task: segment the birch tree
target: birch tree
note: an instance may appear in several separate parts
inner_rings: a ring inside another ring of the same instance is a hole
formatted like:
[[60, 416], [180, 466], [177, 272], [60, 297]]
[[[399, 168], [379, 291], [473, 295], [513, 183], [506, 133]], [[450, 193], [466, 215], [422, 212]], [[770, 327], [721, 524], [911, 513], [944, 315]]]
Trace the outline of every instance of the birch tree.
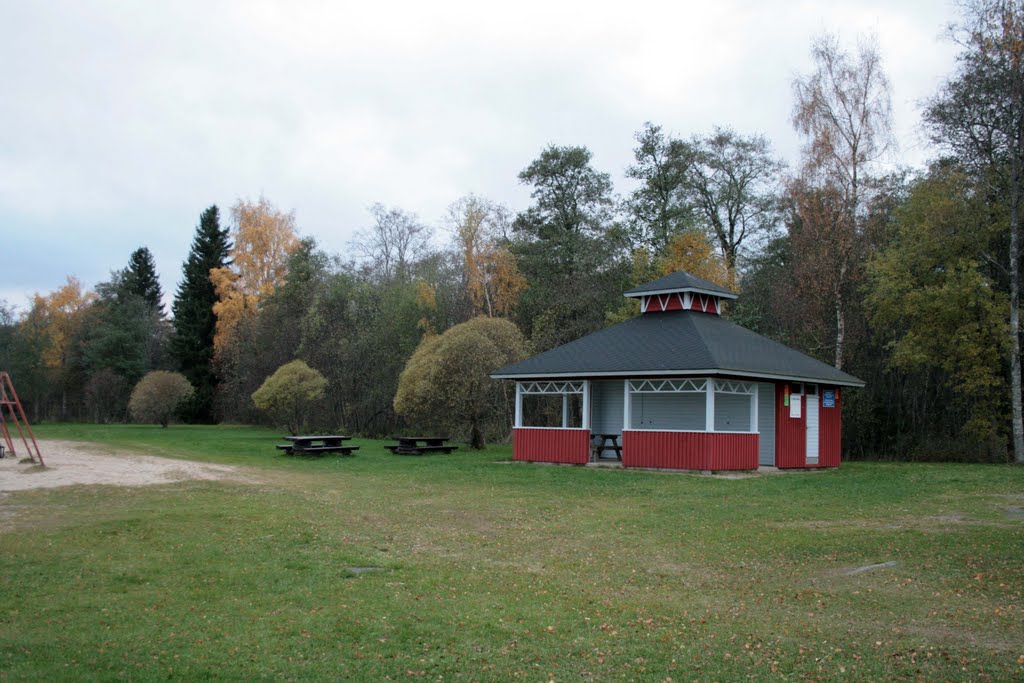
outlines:
[[[859, 40], [855, 53], [844, 51], [834, 35], [824, 34], [812, 44], [813, 72], [795, 79], [793, 86], [795, 99], [792, 121], [795, 129], [806, 138], [803, 154], [803, 166], [795, 192], [807, 192], [840, 197], [840, 216], [810, 212], [799, 217], [804, 225], [811, 224], [811, 232], [842, 231], [847, 234], [834, 236], [834, 241], [845, 247], [831, 252], [829, 268], [833, 273], [829, 295], [833, 303], [835, 326], [834, 365], [842, 369], [844, 360], [850, 275], [854, 266], [852, 245], [863, 231], [865, 214], [865, 176], [892, 146], [890, 86], [883, 69], [877, 43], [869, 38]], [[812, 225], [823, 216], [830, 225]], [[821, 207], [821, 201], [812, 200], [806, 204]]]
[[482, 314], [488, 317], [508, 317], [526, 283], [517, 266], [514, 257], [505, 244], [511, 225], [508, 211], [502, 206], [470, 194], [449, 207], [448, 221], [454, 233], [456, 245], [462, 255], [464, 285], [474, 316]]
[[235, 225], [231, 235], [234, 243], [230, 253], [230, 264], [210, 271], [210, 277], [219, 298], [212, 309], [216, 317], [215, 352], [220, 355], [242, 320], [255, 314], [257, 304], [283, 282], [287, 269], [288, 255], [298, 247], [294, 212], [281, 212], [263, 196], [256, 202], [239, 200], [231, 210]]
[[387, 283], [394, 280], [405, 282], [411, 279], [412, 266], [429, 251], [431, 232], [429, 227], [420, 222], [416, 215], [394, 207], [390, 208], [378, 203], [369, 208], [375, 222], [372, 227], [357, 234], [352, 243], [353, 248], [370, 264], [375, 275]]

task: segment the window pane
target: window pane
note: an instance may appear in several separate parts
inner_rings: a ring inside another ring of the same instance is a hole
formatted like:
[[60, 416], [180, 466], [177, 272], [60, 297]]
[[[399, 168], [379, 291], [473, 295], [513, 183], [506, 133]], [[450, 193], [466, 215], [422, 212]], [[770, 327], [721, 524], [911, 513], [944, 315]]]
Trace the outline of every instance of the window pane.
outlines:
[[536, 395], [531, 394], [522, 396], [523, 408], [523, 427], [561, 427], [562, 403], [562, 396], [558, 394], [550, 394]]
[[[563, 394], [527, 394], [523, 397], [523, 427], [546, 427], [561, 428], [563, 424]], [[582, 394], [568, 394], [568, 401], [569, 415], [568, 428], [582, 428]]]
[[715, 431], [751, 432], [750, 426], [751, 407], [752, 396], [715, 392]]
[[631, 428], [635, 429], [704, 431], [705, 427], [706, 396], [701, 393], [681, 392], [635, 394], [632, 396], [631, 415]]
[[567, 425], [571, 428], [582, 428], [582, 394], [570, 394], [568, 398], [569, 417]]

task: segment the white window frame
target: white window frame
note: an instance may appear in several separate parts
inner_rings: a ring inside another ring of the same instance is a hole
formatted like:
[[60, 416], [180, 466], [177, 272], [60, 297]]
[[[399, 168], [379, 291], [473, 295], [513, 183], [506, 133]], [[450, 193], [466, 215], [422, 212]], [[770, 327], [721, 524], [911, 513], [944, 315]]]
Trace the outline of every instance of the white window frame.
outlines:
[[[516, 381], [515, 409], [514, 428], [521, 429], [542, 429], [589, 430], [591, 422], [590, 405], [591, 384], [590, 380], [572, 380], [568, 381]], [[523, 398], [527, 395], [562, 395], [562, 427], [528, 427], [523, 425]], [[569, 396], [574, 394], [582, 395], [582, 426], [573, 428], [568, 425], [569, 415]]]
[[[624, 383], [624, 402], [623, 431], [652, 431], [690, 433], [758, 434], [758, 387], [756, 382], [731, 379], [693, 378], [678, 378], [666, 379], [627, 379]], [[632, 395], [645, 393], [703, 393], [705, 397], [705, 430], [676, 430], [631, 428]], [[720, 431], [715, 429], [715, 393], [742, 395], [750, 396], [750, 429], [746, 431]]]

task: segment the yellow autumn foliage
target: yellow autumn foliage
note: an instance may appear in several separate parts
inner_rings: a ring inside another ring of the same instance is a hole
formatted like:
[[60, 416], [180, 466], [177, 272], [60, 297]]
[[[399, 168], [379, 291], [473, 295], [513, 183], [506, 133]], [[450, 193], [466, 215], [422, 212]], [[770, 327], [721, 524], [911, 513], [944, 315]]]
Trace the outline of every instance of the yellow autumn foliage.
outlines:
[[51, 368], [62, 368], [66, 363], [72, 337], [81, 324], [86, 310], [96, 299], [95, 293], [83, 289], [81, 282], [73, 276], [68, 276], [64, 285], [48, 295], [35, 294], [27, 318], [28, 325], [47, 338], [48, 343], [42, 355], [44, 364]]
[[498, 242], [494, 223], [501, 219], [500, 208], [478, 197], [470, 196], [465, 198], [451, 208], [457, 242], [463, 254], [467, 290], [475, 314], [491, 317], [508, 317], [520, 294], [527, 286], [527, 282], [518, 269], [514, 255]]
[[734, 274], [728, 269], [724, 260], [718, 255], [705, 234], [695, 231], [687, 231], [675, 235], [668, 244], [665, 252], [657, 259], [655, 266], [658, 277], [682, 270], [735, 292]]
[[287, 257], [299, 246], [294, 213], [280, 211], [262, 195], [257, 202], [240, 200], [231, 208], [235, 227], [232, 231], [233, 245], [230, 254], [230, 265], [210, 270], [210, 277], [219, 298], [212, 309], [217, 317], [214, 350], [220, 354], [233, 338], [240, 322], [256, 312], [259, 302], [283, 282], [287, 273]]

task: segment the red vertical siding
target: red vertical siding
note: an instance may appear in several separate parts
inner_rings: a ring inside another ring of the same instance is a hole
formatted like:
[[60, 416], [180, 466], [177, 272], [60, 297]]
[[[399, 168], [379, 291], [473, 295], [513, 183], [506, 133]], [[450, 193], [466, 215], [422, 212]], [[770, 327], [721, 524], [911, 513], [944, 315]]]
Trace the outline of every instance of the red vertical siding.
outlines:
[[776, 383], [776, 467], [784, 468], [806, 467], [806, 411], [802, 409], [800, 418], [790, 418], [789, 413], [789, 406], [784, 405], [784, 401], [786, 382]]
[[519, 461], [527, 461], [578, 464], [585, 464], [589, 462], [590, 450], [590, 431], [581, 429], [560, 429], [516, 428], [513, 434], [513, 459]]
[[627, 467], [643, 467], [704, 470], [735, 470], [756, 469], [758, 465], [758, 434], [693, 432], [630, 431], [623, 432], [623, 465]]
[[[817, 464], [808, 464], [806, 458], [806, 409], [801, 411], [801, 418], [789, 418], [789, 407], [783, 404], [785, 383], [777, 383], [776, 388], [776, 464], [779, 468], [838, 467], [841, 459], [841, 390], [837, 387], [819, 386], [817, 396], [811, 398], [818, 401], [819, 411], [819, 456]], [[835, 389], [836, 399], [835, 408], [823, 408], [824, 389]]]
[[682, 298], [682, 294], [676, 293], [653, 295], [642, 297], [646, 304], [646, 313], [680, 310], [683, 310]]
[[[819, 467], [838, 467], [841, 459], [841, 389], [837, 387], [830, 387], [822, 386], [819, 391], [821, 401], [819, 410], [820, 420], [819, 443]], [[824, 393], [826, 389], [835, 391], [835, 408], [824, 408]]]
[[[641, 297], [644, 304], [643, 310], [648, 313], [680, 310], [684, 310], [682, 293], [669, 293], [671, 294], [652, 295]], [[718, 313], [718, 298], [713, 296], [694, 293], [691, 299], [689, 310], [703, 311], [709, 313]]]
[[662, 310], [666, 311], [681, 310], [683, 308], [681, 299], [683, 295], [679, 294], [668, 295], [668, 301]]
[[705, 295], [694, 293], [692, 296], [690, 310], [703, 311], [709, 313], [717, 313], [717, 298], [709, 295]]

